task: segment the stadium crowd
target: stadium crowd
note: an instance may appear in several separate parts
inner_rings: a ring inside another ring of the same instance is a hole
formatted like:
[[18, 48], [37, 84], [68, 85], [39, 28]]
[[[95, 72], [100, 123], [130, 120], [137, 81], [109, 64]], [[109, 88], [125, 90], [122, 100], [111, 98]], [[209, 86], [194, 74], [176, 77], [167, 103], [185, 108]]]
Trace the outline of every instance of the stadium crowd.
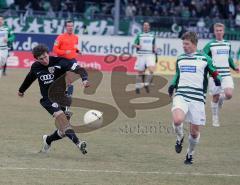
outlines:
[[221, 19], [227, 19], [232, 17], [235, 18], [238, 12], [240, 14], [240, 1], [235, 0], [218, 0], [220, 1], [214, 0], [151, 0], [150, 3], [146, 0], [129, 0], [126, 9], [126, 16], [130, 16], [129, 17], [138, 15], [141, 16], [176, 16], [188, 18], [189, 17], [202, 17], [207, 18], [205, 17], [213, 18], [217, 17]]
[[[121, 15], [126, 15], [127, 17], [140, 16], [176, 16], [188, 18], [189, 17], [217, 18], [224, 19], [235, 18], [238, 13], [240, 13], [240, 0], [174, 0], [120, 0], [121, 10]], [[92, 11], [98, 13], [111, 15], [114, 11], [114, 1], [108, 0], [86, 0], [88, 1], [80, 0], [41, 0], [37, 1], [23, 0], [0, 0], [8, 2], [5, 8], [12, 8], [16, 10], [20, 10], [24, 11], [30, 9], [34, 11], [42, 11], [49, 12], [49, 11], [54, 13], [62, 11], [62, 12], [81, 13], [85, 13], [88, 11]]]

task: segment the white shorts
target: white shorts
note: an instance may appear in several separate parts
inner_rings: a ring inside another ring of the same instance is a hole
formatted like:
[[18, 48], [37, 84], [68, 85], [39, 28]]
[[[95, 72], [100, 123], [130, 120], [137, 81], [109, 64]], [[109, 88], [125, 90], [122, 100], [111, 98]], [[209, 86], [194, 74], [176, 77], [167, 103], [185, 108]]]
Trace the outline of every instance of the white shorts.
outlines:
[[185, 113], [185, 117], [186, 121], [187, 121], [195, 125], [205, 125], [206, 120], [205, 109], [205, 104], [202, 102], [195, 101], [191, 102], [188, 102], [184, 100], [182, 96], [175, 96], [173, 99], [173, 103], [171, 111], [173, 112], [176, 109], [180, 109]]
[[216, 86], [212, 77], [209, 78], [209, 93], [210, 95], [214, 95], [222, 93], [225, 90], [223, 89], [230, 88], [234, 89], [234, 84], [233, 80], [231, 76], [224, 76], [226, 77], [222, 77], [222, 79], [221, 86]]
[[156, 59], [154, 54], [143, 54], [145, 55], [141, 54], [140, 56], [140, 53], [137, 57], [137, 61], [136, 61], [134, 69], [138, 71], [145, 71], [146, 67], [153, 66], [155, 66], [156, 65], [155, 60]]
[[7, 61], [8, 53], [8, 49], [3, 49], [1, 50], [0, 48], [0, 66], [4, 66]]

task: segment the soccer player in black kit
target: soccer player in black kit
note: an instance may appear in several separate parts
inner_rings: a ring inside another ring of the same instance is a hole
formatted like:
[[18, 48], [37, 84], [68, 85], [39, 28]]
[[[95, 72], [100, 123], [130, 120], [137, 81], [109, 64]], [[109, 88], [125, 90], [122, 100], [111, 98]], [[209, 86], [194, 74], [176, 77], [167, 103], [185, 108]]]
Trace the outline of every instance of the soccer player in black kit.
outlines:
[[86, 70], [78, 65], [73, 61], [65, 59], [65, 58], [49, 56], [48, 49], [45, 45], [40, 44], [32, 49], [32, 53], [36, 61], [32, 64], [30, 72], [27, 75], [25, 79], [20, 87], [18, 92], [18, 96], [23, 97], [25, 92], [37, 78], [38, 80], [40, 89], [42, 97], [40, 103], [55, 119], [57, 125], [57, 129], [50, 135], [43, 135], [43, 147], [41, 152], [47, 153], [49, 150], [52, 142], [61, 139], [65, 136], [69, 138], [80, 150], [83, 154], [87, 154], [86, 146], [86, 142], [79, 140], [71, 126], [69, 121], [63, 111], [63, 109], [57, 102], [53, 102], [49, 99], [48, 92], [50, 85], [57, 80], [60, 76], [64, 75], [68, 71], [70, 71], [80, 75], [82, 79], [83, 84], [84, 88], [89, 86], [88, 77]]

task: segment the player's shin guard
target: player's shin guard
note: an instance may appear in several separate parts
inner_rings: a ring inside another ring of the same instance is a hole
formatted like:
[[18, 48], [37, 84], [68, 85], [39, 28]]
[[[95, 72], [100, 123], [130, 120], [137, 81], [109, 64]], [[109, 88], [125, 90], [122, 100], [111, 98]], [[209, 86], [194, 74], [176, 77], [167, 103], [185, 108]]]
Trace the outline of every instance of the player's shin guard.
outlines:
[[68, 85], [67, 90], [67, 96], [71, 97], [73, 93], [74, 87], [73, 85]]
[[65, 135], [71, 140], [72, 140], [73, 143], [77, 145], [78, 143], [79, 145], [79, 140], [75, 133], [73, 129], [70, 128], [65, 131]]
[[200, 138], [200, 132], [197, 137], [198, 138], [193, 138], [191, 134], [189, 136], [189, 145], [187, 151], [188, 155], [193, 155], [194, 151], [194, 150], [196, 146], [199, 142]]
[[63, 138], [64, 137], [60, 132], [58, 129], [54, 131], [51, 135], [47, 136], [47, 137], [46, 141], [48, 145], [51, 145], [52, 142]]
[[219, 109], [218, 108], [218, 103], [211, 102], [212, 115], [214, 116], [218, 116]]
[[212, 125], [215, 127], [219, 127], [220, 126], [219, 121], [219, 116], [218, 118], [219, 110], [219, 104], [217, 103], [211, 102], [212, 114]]
[[184, 135], [183, 130], [183, 123], [181, 123], [181, 124], [177, 126], [173, 123], [172, 125], [173, 125], [174, 132], [176, 133], [177, 139], [179, 142], [181, 141]]
[[219, 98], [218, 105], [219, 108], [222, 108], [224, 101], [226, 98], [224, 93], [221, 93]]
[[7, 64], [6, 62], [3, 66], [3, 75], [6, 75], [6, 72]]

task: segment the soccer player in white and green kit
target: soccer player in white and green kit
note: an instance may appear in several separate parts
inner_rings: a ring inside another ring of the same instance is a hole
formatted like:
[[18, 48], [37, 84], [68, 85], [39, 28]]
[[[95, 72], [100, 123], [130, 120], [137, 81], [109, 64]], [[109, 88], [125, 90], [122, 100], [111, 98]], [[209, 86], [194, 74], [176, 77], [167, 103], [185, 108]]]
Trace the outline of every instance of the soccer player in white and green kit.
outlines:
[[177, 136], [175, 148], [176, 152], [179, 153], [182, 151], [182, 146], [184, 137], [183, 128], [183, 123], [186, 119], [190, 124], [190, 131], [188, 139], [189, 141], [186, 158], [184, 162], [186, 164], [193, 164], [193, 155], [195, 147], [198, 143], [200, 138], [200, 126], [204, 126], [206, 121], [205, 110], [205, 101], [208, 82], [208, 73], [213, 76], [215, 84], [220, 87], [221, 83], [221, 77], [218, 73], [216, 69], [212, 64], [212, 61], [210, 57], [204, 54], [197, 51], [197, 44], [198, 40], [196, 32], [185, 32], [182, 37], [184, 54], [178, 56], [176, 63], [176, 73], [168, 89], [169, 96], [172, 97], [175, 88], [175, 94], [173, 99], [172, 112], [173, 124], [174, 130]]
[[218, 127], [220, 126], [219, 121], [219, 108], [221, 108], [225, 99], [228, 100], [232, 98], [232, 97], [234, 86], [233, 80], [231, 76], [230, 69], [231, 67], [234, 71], [239, 72], [239, 70], [235, 64], [231, 56], [231, 43], [223, 39], [224, 35], [224, 25], [221, 23], [217, 23], [215, 24], [214, 25], [214, 31], [215, 39], [212, 40], [208, 43], [206, 45], [203, 50], [206, 54], [212, 58], [213, 64], [217, 69], [222, 78], [222, 83], [220, 87], [216, 87], [214, 83], [212, 78], [209, 79], [209, 91], [212, 96], [211, 108], [212, 110], [212, 122], [213, 126]]
[[2, 75], [6, 75], [6, 64], [8, 56], [9, 45], [12, 44], [13, 41], [15, 37], [12, 32], [12, 31], [9, 27], [4, 24], [4, 20], [3, 16], [0, 15], [0, 78]]
[[134, 46], [137, 50], [137, 61], [136, 61], [134, 69], [139, 73], [136, 77], [136, 93], [139, 94], [142, 87], [142, 83], [146, 68], [148, 70], [149, 74], [145, 76], [144, 81], [144, 86], [146, 90], [147, 93], [149, 93], [149, 86], [152, 80], [156, 64], [155, 47], [155, 35], [154, 33], [150, 31], [150, 26], [148, 22], [144, 22], [143, 27], [143, 32], [138, 34], [134, 42]]

